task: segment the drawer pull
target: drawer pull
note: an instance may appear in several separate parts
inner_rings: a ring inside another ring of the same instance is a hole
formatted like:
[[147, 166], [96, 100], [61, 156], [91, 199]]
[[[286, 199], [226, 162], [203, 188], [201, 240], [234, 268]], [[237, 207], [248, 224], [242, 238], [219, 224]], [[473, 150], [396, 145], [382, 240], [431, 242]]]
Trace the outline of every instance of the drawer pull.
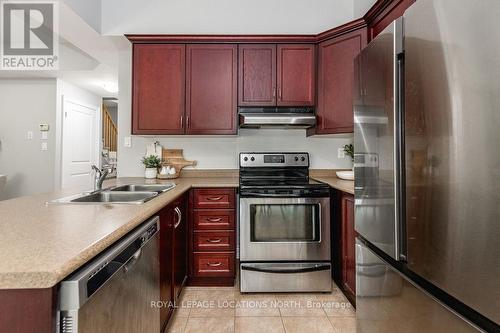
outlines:
[[207, 265], [207, 266], [214, 267], [218, 267], [222, 265], [222, 264], [221, 262], [213, 263], [208, 262]]
[[222, 218], [206, 218], [207, 221], [212, 222], [221, 222], [222, 220]]
[[218, 201], [222, 199], [222, 197], [220, 196], [218, 197], [206, 197], [206, 200], [211, 201]]
[[207, 242], [212, 243], [220, 243], [222, 241], [219, 237], [218, 239], [207, 239]]

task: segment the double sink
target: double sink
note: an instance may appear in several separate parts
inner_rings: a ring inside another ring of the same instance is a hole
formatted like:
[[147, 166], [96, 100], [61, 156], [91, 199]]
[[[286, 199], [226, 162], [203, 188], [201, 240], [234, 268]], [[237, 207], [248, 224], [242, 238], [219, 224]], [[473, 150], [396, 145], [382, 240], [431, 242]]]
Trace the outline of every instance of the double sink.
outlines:
[[175, 183], [168, 183], [165, 184], [135, 185], [131, 184], [108, 188], [90, 193], [85, 193], [76, 195], [54, 200], [48, 203], [63, 204], [94, 204], [98, 203], [109, 204], [142, 204], [154, 198], [160, 194], [169, 191], [175, 187]]

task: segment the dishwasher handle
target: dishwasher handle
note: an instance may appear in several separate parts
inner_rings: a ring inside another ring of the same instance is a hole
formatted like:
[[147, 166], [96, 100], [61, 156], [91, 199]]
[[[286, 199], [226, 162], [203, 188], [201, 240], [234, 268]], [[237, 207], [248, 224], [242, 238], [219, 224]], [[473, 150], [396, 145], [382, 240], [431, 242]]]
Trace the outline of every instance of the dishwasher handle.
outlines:
[[159, 229], [159, 217], [154, 217], [143, 224], [127, 235], [82, 268], [68, 277], [60, 283], [59, 302], [59, 311], [65, 311], [78, 310], [103, 286], [119, 271], [123, 268], [126, 271], [130, 270], [134, 264], [139, 258], [143, 247], [150, 241], [157, 236]]

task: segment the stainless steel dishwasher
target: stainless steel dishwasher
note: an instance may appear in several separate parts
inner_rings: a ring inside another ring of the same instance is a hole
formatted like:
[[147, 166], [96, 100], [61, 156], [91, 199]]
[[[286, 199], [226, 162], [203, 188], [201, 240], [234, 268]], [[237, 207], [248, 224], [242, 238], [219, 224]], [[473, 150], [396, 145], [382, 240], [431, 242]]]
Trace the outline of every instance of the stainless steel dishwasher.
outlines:
[[59, 294], [58, 332], [67, 333], [93, 333], [160, 332], [160, 314], [159, 309], [151, 306], [151, 301], [160, 300], [159, 244], [159, 218], [155, 217], [140, 226], [76, 272], [61, 282]]

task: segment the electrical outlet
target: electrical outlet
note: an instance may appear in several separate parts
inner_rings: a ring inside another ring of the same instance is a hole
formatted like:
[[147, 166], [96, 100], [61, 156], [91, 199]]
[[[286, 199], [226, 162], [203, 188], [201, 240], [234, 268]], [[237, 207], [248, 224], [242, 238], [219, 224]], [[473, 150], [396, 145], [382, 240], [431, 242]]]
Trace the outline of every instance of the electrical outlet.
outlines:
[[33, 140], [33, 131], [28, 131], [27, 134], [27, 139], [29, 140]]
[[131, 146], [132, 148], [132, 137], [128, 136], [126, 137], [124, 137], [124, 147], [130, 148]]
[[48, 146], [47, 142], [42, 142], [41, 145], [41, 149], [42, 151], [46, 151], [48, 150]]
[[343, 148], [338, 148], [338, 158], [341, 159], [345, 158], [345, 153]]

